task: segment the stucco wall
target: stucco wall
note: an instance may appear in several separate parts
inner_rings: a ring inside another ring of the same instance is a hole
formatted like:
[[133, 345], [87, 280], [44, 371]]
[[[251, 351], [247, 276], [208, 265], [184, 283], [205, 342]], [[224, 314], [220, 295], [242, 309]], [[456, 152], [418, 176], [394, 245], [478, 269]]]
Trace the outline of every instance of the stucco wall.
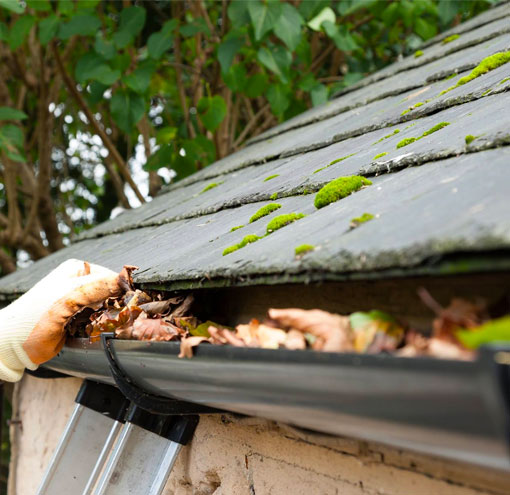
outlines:
[[[202, 416], [192, 444], [182, 451], [164, 493], [168, 495], [252, 495], [270, 494], [413, 495], [499, 495], [510, 493], [510, 477], [502, 474], [442, 461], [381, 446], [353, 440], [306, 433], [288, 426], [254, 418], [241, 418], [228, 415]], [[74, 397], [81, 383], [78, 379], [39, 380], [26, 375], [15, 392], [17, 415], [22, 423], [11, 425], [11, 437], [14, 443], [9, 495], [33, 495], [72, 409]]]

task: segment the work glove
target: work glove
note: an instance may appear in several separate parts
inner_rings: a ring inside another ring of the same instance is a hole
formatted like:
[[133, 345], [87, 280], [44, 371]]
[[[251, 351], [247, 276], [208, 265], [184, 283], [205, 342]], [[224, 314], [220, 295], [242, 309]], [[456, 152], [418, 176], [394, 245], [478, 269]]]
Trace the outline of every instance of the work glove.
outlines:
[[53, 358], [63, 347], [65, 340], [65, 323], [76, 311], [86, 306], [93, 306], [109, 297], [114, 297], [121, 293], [118, 274], [106, 268], [70, 258], [60, 265], [18, 299], [0, 311], [0, 380], [12, 382], [20, 380], [25, 368], [33, 370], [40, 364]]

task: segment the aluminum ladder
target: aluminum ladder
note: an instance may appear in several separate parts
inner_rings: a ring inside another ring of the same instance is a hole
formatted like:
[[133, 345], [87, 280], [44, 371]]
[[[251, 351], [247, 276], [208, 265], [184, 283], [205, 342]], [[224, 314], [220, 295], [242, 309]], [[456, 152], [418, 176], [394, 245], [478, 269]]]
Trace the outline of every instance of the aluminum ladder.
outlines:
[[132, 403], [115, 387], [85, 380], [75, 400], [76, 405], [38, 490], [37, 495], [115, 495], [119, 494], [154, 495], [161, 494], [182, 446], [191, 439], [199, 419], [197, 414], [173, 415], [151, 414]]

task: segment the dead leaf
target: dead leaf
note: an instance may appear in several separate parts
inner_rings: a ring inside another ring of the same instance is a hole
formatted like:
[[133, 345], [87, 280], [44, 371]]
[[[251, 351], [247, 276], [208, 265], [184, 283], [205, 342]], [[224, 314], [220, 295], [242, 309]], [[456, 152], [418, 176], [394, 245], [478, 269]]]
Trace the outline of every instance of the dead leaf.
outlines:
[[463, 360], [472, 360], [475, 356], [474, 352], [465, 350], [461, 348], [458, 344], [446, 341], [444, 339], [436, 338], [432, 338], [429, 340], [428, 351], [428, 355], [438, 358], [446, 359]]
[[197, 346], [201, 343], [207, 341], [207, 338], [201, 337], [191, 336], [193, 337], [188, 337], [181, 340], [179, 358], [193, 358], [193, 348]]
[[455, 332], [460, 328], [468, 329], [477, 327], [487, 320], [488, 316], [486, 310], [486, 305], [482, 302], [473, 303], [459, 298], [454, 298], [446, 308], [443, 308], [430, 294], [426, 289], [422, 288], [417, 292], [424, 303], [437, 315], [433, 322], [433, 336], [454, 343], [459, 343], [455, 336]]
[[159, 315], [164, 315], [168, 312], [171, 305], [171, 300], [162, 300], [158, 301], [147, 302], [139, 305], [139, 306], [142, 309], [148, 314], [152, 316]]
[[349, 318], [320, 310], [305, 310], [294, 308], [289, 309], [270, 309], [268, 313], [270, 318], [277, 323], [279, 327], [296, 329], [304, 333], [309, 333], [316, 337], [313, 347], [314, 349], [332, 352], [337, 351], [342, 352], [353, 350], [353, 336], [349, 322]]
[[139, 340], [160, 341], [168, 341], [177, 339], [180, 335], [180, 329], [177, 327], [159, 318], [149, 318], [146, 312], [142, 312], [134, 322], [131, 338]]
[[171, 315], [175, 320], [175, 318], [179, 318], [186, 315], [186, 314], [189, 310], [194, 300], [194, 298], [192, 294], [190, 294], [186, 296], [186, 297], [179, 306], [172, 311]]
[[119, 275], [119, 285], [124, 292], [126, 292], [134, 289], [132, 274], [133, 271], [138, 269], [138, 267], [131, 265], [124, 265]]
[[209, 341], [214, 344], [224, 345], [227, 344], [238, 347], [246, 347], [245, 343], [240, 339], [234, 335], [234, 332], [228, 329], [224, 328], [219, 328], [212, 326], [208, 326], [208, 333], [210, 336]]

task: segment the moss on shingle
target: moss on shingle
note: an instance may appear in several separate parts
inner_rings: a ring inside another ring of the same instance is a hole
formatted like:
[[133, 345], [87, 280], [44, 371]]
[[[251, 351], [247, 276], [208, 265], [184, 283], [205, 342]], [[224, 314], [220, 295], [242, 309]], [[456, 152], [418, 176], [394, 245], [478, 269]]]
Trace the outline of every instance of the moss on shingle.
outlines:
[[256, 235], [252, 234], [246, 236], [238, 243], [234, 245], [228, 247], [224, 249], [223, 254], [223, 256], [227, 255], [240, 249], [251, 243], [255, 242], [262, 238]]
[[458, 39], [461, 36], [458, 34], [453, 34], [443, 39], [442, 42], [443, 45], [450, 43]]
[[465, 137], [465, 141], [466, 145], [468, 145], [477, 138], [473, 135], [466, 135]]
[[416, 141], [418, 139], [414, 137], [408, 137], [410, 138], [406, 138], [402, 139], [398, 144], [397, 142], [396, 148], [398, 149], [402, 147], [406, 146]]
[[296, 247], [295, 249], [295, 253], [296, 257], [300, 257], [309, 252], [314, 250], [315, 248], [315, 246], [308, 244], [303, 244], [301, 245]]
[[283, 227], [300, 219], [305, 217], [305, 215], [301, 213], [291, 213], [287, 214], [280, 215], [271, 220], [267, 225], [266, 230], [268, 234], [269, 234]]
[[351, 219], [350, 224], [351, 222], [351, 227], [356, 227], [362, 224], [375, 218], [373, 214], [367, 213], [363, 213], [360, 217], [356, 217]]
[[426, 137], [427, 136], [451, 124], [448, 122], [440, 122], [428, 130], [424, 132], [420, 138]]
[[425, 53], [421, 50], [417, 50], [414, 54], [414, 58], [418, 58], [422, 56]]
[[264, 179], [264, 182], [271, 180], [277, 177], [279, 177], [279, 174], [274, 174], [269, 176]]
[[274, 193], [270, 196], [271, 201], [272, 200], [276, 200], [278, 197], [278, 193], [276, 192]]
[[340, 177], [333, 180], [324, 186], [317, 192], [314, 203], [316, 208], [321, 208], [339, 200], [362, 188], [363, 186], [372, 185], [371, 181], [362, 176], [350, 176], [346, 177]]
[[231, 228], [230, 232], [233, 232], [244, 227], [244, 225], [238, 225], [240, 226], [235, 226]]
[[313, 172], [314, 174], [319, 172], [335, 164], [343, 161], [355, 155], [357, 153], [351, 153], [351, 154], [341, 157], [330, 162], [329, 164], [318, 169]]
[[204, 193], [222, 184], [222, 182], [217, 182], [219, 183], [213, 182], [204, 187], [200, 194]]
[[281, 206], [281, 204], [273, 203], [261, 207], [250, 219], [249, 222], [252, 223], [263, 217], [268, 215], [282, 207]]
[[383, 152], [381, 153], [380, 153], [376, 155], [375, 155], [373, 159], [375, 160], [384, 156], [388, 154], [387, 152]]
[[505, 52], [499, 52], [487, 57], [480, 62], [477, 67], [474, 68], [470, 74], [459, 79], [455, 85], [439, 93], [442, 95], [483, 75], [509, 62], [510, 62], [510, 51]]

